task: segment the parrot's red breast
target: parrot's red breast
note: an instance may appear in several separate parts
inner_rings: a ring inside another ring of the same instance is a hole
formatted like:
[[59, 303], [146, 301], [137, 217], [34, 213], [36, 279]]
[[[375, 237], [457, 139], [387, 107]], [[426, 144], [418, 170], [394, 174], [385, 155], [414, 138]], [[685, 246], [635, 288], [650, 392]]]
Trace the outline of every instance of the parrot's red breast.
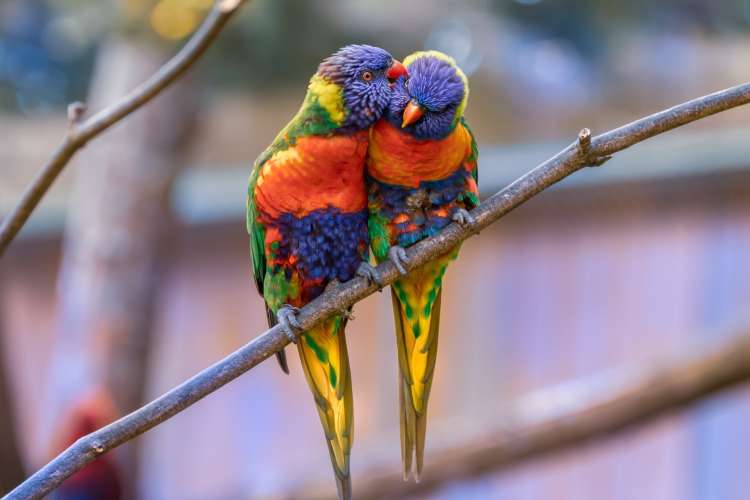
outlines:
[[258, 178], [255, 190], [256, 203], [262, 214], [275, 218], [285, 213], [292, 214], [296, 217], [302, 217], [318, 209], [337, 208], [343, 212], [357, 212], [366, 208], [367, 202], [362, 169], [368, 145], [368, 132], [364, 130], [353, 134], [345, 135], [333, 135], [328, 137], [312, 136], [297, 138], [295, 145], [286, 150], [275, 153], [263, 166]]
[[381, 120], [373, 126], [370, 136], [370, 148], [367, 166], [368, 174], [376, 180], [393, 185], [417, 188], [421, 182], [439, 180], [450, 177], [462, 163], [469, 171], [474, 167], [463, 162], [472, 153], [472, 136], [460, 122], [451, 133], [443, 139], [435, 140], [431, 139], [425, 140], [417, 139], [385, 120]]

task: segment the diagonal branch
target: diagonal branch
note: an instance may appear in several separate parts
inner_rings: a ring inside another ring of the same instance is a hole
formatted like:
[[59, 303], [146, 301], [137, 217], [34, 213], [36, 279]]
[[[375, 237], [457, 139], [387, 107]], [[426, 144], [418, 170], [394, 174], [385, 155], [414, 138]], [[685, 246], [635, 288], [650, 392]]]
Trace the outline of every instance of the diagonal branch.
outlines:
[[[402, 481], [401, 464], [374, 464], [359, 472], [354, 487], [359, 500], [421, 497], [445, 484], [503, 470], [540, 455], [555, 452], [599, 438], [612, 436], [687, 406], [705, 397], [750, 380], [750, 326], [719, 335], [723, 340], [716, 345], [694, 349], [689, 355], [653, 367], [640, 366], [608, 373], [585, 380], [567, 383], [533, 392], [518, 402], [505, 425], [459, 446], [443, 448], [430, 456], [427, 470], [418, 483]], [[321, 484], [307, 484], [292, 492], [289, 498], [305, 497], [309, 500], [330, 498], [330, 491]]]
[[[584, 130], [576, 141], [559, 153], [486, 200], [471, 212], [477, 223], [470, 229], [452, 224], [438, 234], [407, 249], [408, 269], [414, 269], [443, 254], [480, 230], [485, 228], [538, 193], [585, 166], [601, 164], [608, 156], [651, 137], [691, 122], [750, 102], [750, 82], [687, 102], [594, 137]], [[37, 499], [48, 493], [65, 479], [102, 454], [141, 434], [178, 413], [241, 375], [287, 345], [289, 340], [278, 324], [241, 348], [140, 409], [79, 440], [28, 479], [8, 495], [7, 499]], [[323, 294], [302, 309], [298, 317], [303, 329], [308, 329], [335, 313], [342, 311], [376, 291], [377, 287], [362, 278], [356, 278]], [[377, 266], [384, 283], [390, 284], [400, 276], [393, 263], [387, 262]]]
[[79, 122], [85, 107], [80, 103], [74, 103], [68, 108], [69, 127], [67, 133], [47, 162], [37, 174], [24, 192], [18, 204], [0, 225], [0, 258], [30, 217], [33, 211], [52, 184], [78, 150], [84, 147], [86, 143], [151, 100], [186, 72], [212, 43], [227, 22], [244, 0], [218, 0], [202, 24], [178, 53], [145, 82], [125, 96], [118, 102], [100, 111], [85, 121]]

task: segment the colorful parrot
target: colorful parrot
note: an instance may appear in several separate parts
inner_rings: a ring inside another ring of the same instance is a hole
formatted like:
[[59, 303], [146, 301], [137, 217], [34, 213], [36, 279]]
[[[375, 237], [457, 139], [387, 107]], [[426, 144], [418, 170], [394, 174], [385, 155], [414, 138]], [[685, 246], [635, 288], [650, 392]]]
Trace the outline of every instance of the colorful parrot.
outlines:
[[[349, 280], [357, 273], [374, 280], [374, 269], [368, 264], [367, 197], [364, 174], [369, 128], [380, 118], [388, 105], [394, 81], [406, 73], [404, 66], [383, 49], [362, 45], [350, 45], [341, 49], [323, 61], [310, 81], [305, 99], [298, 113], [255, 162], [248, 188], [247, 221], [255, 282], [265, 301], [269, 325], [280, 323], [293, 342], [301, 329], [296, 317], [297, 309], [321, 294], [328, 285]], [[349, 460], [352, 439], [352, 389], [344, 330], [347, 320], [346, 314], [340, 314], [301, 334], [297, 347], [307, 381], [313, 393], [326, 438], [340, 498], [351, 499]], [[283, 353], [279, 358], [282, 368], [289, 373]]]
[[404, 277], [393, 283], [391, 290], [400, 374], [399, 386], [401, 438], [404, 479], [412, 472], [412, 460], [416, 458], [414, 476], [417, 481], [423, 468], [427, 406], [437, 354], [442, 282], [447, 266], [458, 255], [458, 248], [406, 275], [406, 254], [404, 248], [436, 233], [454, 221], [467, 227], [475, 223], [468, 211], [478, 205], [477, 172], [478, 150], [473, 136], [463, 116], [469, 92], [467, 78], [451, 57], [437, 51], [416, 52], [403, 60], [409, 74], [396, 82], [390, 104], [382, 119], [371, 128], [366, 175], [368, 184], [369, 232], [371, 245], [377, 261], [392, 260]]

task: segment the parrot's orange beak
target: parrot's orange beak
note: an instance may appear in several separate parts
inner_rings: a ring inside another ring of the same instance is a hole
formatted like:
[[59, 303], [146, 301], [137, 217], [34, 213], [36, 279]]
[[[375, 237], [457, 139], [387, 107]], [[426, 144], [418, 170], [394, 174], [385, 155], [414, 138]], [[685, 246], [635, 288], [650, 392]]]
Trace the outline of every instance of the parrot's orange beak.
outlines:
[[402, 128], [414, 123], [422, 117], [424, 113], [424, 109], [418, 104], [414, 101], [410, 101], [407, 105], [403, 113]]
[[408, 76], [408, 72], [405, 66], [399, 61], [394, 59], [392, 64], [386, 73], [386, 77], [388, 78], [391, 83], [395, 82], [399, 77], [404, 76]]

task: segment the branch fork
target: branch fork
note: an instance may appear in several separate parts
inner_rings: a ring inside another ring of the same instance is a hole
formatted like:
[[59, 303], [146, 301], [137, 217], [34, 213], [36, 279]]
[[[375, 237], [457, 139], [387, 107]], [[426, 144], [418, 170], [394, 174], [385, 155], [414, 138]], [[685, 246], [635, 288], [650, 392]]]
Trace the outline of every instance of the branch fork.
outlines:
[[613, 157], [610, 155], [597, 155], [591, 152], [591, 142], [592, 136], [590, 128], [584, 128], [578, 133], [577, 143], [578, 151], [581, 158], [583, 166], [588, 167], [597, 167], [602, 165]]

